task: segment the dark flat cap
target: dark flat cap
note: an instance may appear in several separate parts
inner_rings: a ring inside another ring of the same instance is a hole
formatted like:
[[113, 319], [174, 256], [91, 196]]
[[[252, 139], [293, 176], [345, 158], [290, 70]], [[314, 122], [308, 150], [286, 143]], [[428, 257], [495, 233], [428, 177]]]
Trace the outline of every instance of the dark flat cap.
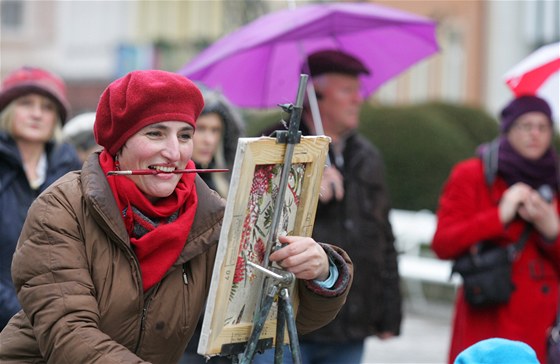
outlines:
[[[307, 60], [311, 77], [315, 77], [327, 73], [336, 73], [357, 76], [361, 74], [369, 75], [371, 73], [360, 60], [346, 53], [336, 50], [322, 50], [309, 55]], [[305, 73], [305, 66], [303, 70]]]

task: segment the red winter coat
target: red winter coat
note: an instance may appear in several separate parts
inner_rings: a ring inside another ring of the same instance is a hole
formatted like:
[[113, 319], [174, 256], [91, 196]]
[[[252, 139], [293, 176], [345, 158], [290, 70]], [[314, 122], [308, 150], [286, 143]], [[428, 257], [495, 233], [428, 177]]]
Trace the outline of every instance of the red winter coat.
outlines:
[[[499, 337], [522, 341], [530, 345], [536, 352], [541, 363], [546, 363], [546, 343], [547, 331], [555, 320], [558, 302], [558, 289], [560, 266], [560, 237], [552, 242], [546, 241], [533, 229], [521, 253], [513, 264], [512, 278], [515, 288], [509, 303], [495, 307], [482, 309], [470, 307], [464, 299], [462, 289], [458, 290], [457, 295], [449, 359], [450, 364], [462, 350], [475, 343], [486, 338]], [[482, 240], [489, 240], [501, 245], [516, 243], [525, 226], [524, 220], [516, 219], [505, 227], [500, 223], [497, 204], [508, 185], [499, 176], [490, 188], [486, 184], [483, 174], [483, 167], [480, 159], [473, 158], [456, 165], [444, 187], [438, 212], [438, 225], [431, 247], [440, 259], [455, 259], [467, 251], [469, 247]]]

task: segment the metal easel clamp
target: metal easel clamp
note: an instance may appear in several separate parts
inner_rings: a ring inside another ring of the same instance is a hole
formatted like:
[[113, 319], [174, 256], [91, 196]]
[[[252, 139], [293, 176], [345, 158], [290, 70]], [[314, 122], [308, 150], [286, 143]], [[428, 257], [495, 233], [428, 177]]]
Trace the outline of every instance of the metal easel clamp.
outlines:
[[278, 105], [283, 109], [283, 111], [290, 114], [290, 121], [289, 125], [288, 130], [284, 130], [276, 131], [275, 134], [278, 143], [287, 144], [297, 144], [301, 142], [301, 137], [302, 133], [299, 129], [301, 117], [303, 109], [301, 105], [286, 104], [282, 104]]
[[257, 264], [247, 260], [247, 264], [265, 274], [269, 277], [276, 280], [281, 286], [285, 286], [289, 287], [295, 280], [295, 275], [292, 273], [287, 271], [272, 267], [269, 269], [263, 267]]

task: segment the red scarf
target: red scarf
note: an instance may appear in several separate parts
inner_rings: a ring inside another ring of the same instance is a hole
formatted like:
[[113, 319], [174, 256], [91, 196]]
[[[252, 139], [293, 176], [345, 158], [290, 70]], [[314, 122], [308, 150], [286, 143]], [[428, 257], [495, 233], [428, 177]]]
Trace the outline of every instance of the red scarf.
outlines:
[[[130, 238], [130, 242], [139, 261], [142, 277], [144, 292], [160, 281], [179, 256], [185, 244], [193, 222], [198, 202], [194, 180], [197, 175], [184, 173], [171, 196], [158, 200], [155, 204], [149, 201], [132, 180], [125, 176], [111, 176], [107, 177], [108, 182], [122, 214]], [[115, 170], [115, 164], [113, 158], [104, 150], [99, 156], [100, 165], [105, 173]], [[143, 236], [135, 237], [133, 233], [134, 227], [139, 224], [148, 231]], [[152, 224], [134, 212], [133, 207], [152, 220], [159, 220], [160, 224]], [[176, 212], [180, 213], [176, 220], [168, 222], [169, 218]], [[185, 168], [194, 168], [194, 163], [190, 161]]]

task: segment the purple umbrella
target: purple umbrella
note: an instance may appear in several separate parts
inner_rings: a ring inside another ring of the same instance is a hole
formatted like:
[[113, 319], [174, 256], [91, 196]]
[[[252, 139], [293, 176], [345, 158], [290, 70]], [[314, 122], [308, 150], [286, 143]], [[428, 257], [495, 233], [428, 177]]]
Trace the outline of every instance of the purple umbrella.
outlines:
[[362, 77], [363, 95], [367, 96], [382, 84], [420, 60], [436, 52], [438, 47], [435, 37], [435, 22], [427, 18], [386, 7], [365, 3], [331, 3], [309, 5], [268, 14], [221, 38], [188, 63], [178, 72], [194, 80], [202, 82], [210, 87], [219, 89], [240, 107], [266, 108], [293, 101], [296, 96], [302, 66], [308, 54], [325, 49], [338, 49], [359, 58], [371, 71], [371, 75]]

